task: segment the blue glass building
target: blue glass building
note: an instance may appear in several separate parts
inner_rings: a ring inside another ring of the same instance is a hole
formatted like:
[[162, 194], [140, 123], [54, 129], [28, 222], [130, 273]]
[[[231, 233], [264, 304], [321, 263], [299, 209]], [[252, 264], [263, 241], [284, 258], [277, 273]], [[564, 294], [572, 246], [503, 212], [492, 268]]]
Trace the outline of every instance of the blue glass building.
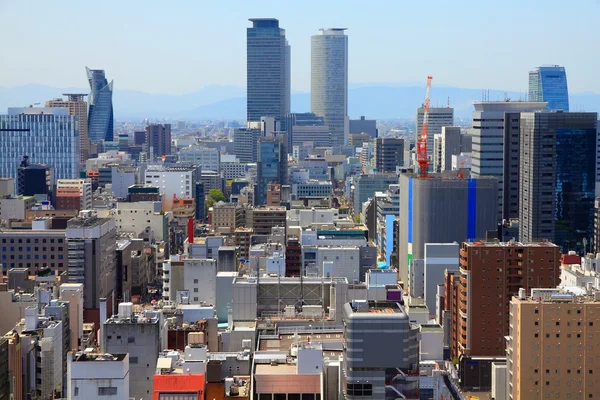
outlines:
[[112, 142], [114, 133], [113, 107], [112, 103], [113, 81], [109, 83], [106, 78], [104, 70], [92, 70], [86, 67], [86, 71], [90, 87], [88, 118], [88, 136], [91, 143], [96, 143], [102, 140]]
[[583, 239], [591, 243], [593, 235], [593, 216], [598, 156], [598, 145], [596, 137], [597, 113], [534, 112], [521, 114], [520, 191], [519, 204], [520, 238], [521, 242], [530, 242], [548, 240], [560, 246], [563, 253], [572, 250], [581, 252], [584, 250]]
[[540, 102], [548, 102], [546, 110], [560, 110], [568, 112], [569, 110], [568, 88], [565, 68], [560, 66], [545, 66], [539, 67], [535, 70], [529, 73], [529, 101]]
[[260, 139], [258, 147], [257, 178], [257, 183], [255, 191], [255, 199], [256, 205], [262, 205], [266, 203], [267, 197], [267, 186], [271, 183], [283, 183], [282, 178], [285, 172], [285, 166], [283, 161], [283, 157], [287, 157], [285, 153], [282, 141], [279, 138], [265, 137]]
[[285, 36], [285, 30], [279, 27], [279, 20], [272, 18], [249, 19], [254, 25], [247, 29], [247, 120], [258, 122], [262, 116], [269, 116], [282, 119], [290, 112], [290, 49]]

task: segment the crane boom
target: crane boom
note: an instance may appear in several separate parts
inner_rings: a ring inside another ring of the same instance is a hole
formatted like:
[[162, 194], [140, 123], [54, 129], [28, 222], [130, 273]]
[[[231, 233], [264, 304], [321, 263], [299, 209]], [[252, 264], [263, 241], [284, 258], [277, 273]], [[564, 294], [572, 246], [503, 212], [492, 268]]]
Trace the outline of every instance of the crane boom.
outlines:
[[429, 176], [428, 173], [429, 161], [427, 151], [428, 123], [429, 110], [430, 100], [430, 95], [432, 76], [427, 76], [426, 94], [425, 101], [423, 107], [424, 112], [423, 119], [422, 129], [420, 133], [420, 136], [417, 141], [417, 158], [419, 166], [419, 175], [421, 178], [425, 178]]

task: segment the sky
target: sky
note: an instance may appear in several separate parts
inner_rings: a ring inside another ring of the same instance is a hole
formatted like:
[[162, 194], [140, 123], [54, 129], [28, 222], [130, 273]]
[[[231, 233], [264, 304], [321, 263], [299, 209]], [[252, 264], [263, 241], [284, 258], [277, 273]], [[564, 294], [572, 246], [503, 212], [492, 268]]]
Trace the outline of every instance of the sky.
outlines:
[[424, 83], [427, 75], [433, 75], [435, 84], [478, 89], [496, 89], [527, 92], [528, 71], [539, 65], [558, 64], [566, 67], [570, 92], [600, 92], [598, 39], [600, 35], [600, 0], [505, 0], [501, 1], [447, 0], [418, 1], [414, 0], [281, 0], [275, 1], [253, 0], [121, 0], [90, 1], [0, 0], [0, 37], [3, 43], [0, 55], [0, 86], [11, 87], [33, 83], [59, 87], [87, 88], [85, 66], [105, 70], [108, 78], [115, 80], [115, 90], [126, 89], [152, 93], [183, 94], [211, 85], [246, 86], [246, 28], [251, 25], [247, 18], [266, 17], [278, 18], [292, 49], [292, 90], [307, 92], [310, 87], [310, 37], [321, 28], [344, 27], [349, 38], [349, 83]]

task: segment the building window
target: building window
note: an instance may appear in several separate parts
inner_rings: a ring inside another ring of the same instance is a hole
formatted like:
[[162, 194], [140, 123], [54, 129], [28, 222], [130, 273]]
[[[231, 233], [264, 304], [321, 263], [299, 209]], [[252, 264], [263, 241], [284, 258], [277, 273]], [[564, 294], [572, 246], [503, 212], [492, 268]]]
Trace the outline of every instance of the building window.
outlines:
[[128, 337], [128, 343], [135, 343], [135, 337], [131, 336], [133, 337]]
[[98, 396], [104, 396], [117, 395], [117, 387], [99, 387], [98, 390]]
[[194, 393], [160, 393], [158, 399], [161, 400], [198, 400], [198, 395]]
[[130, 357], [130, 364], [138, 364], [138, 357]]

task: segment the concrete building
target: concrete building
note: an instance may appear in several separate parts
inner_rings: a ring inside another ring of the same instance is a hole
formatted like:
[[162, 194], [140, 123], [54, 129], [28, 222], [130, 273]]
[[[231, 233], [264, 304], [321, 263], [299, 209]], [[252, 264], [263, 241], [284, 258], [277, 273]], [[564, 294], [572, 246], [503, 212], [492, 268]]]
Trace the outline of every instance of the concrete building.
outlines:
[[147, 228], [151, 229], [156, 240], [161, 241], [165, 241], [168, 237], [168, 231], [167, 227], [172, 213], [162, 213], [161, 202], [153, 201], [142, 201], [140, 202], [118, 202], [116, 211], [115, 220], [118, 232], [125, 232], [132, 233], [136, 236], [140, 234]]
[[412, 259], [424, 259], [425, 243], [449, 243], [484, 238], [487, 231], [497, 228], [497, 209], [496, 205], [497, 191], [497, 182], [495, 178], [461, 179], [446, 179], [444, 175], [432, 174], [430, 178], [421, 179], [415, 174], [408, 173], [400, 175], [399, 230], [398, 236], [399, 278], [410, 286], [408, 280]]
[[563, 252], [571, 250], [583, 251], [584, 241], [591, 243], [593, 235], [593, 214], [596, 184], [600, 176], [600, 144], [597, 139], [597, 113], [529, 112], [521, 114], [521, 125], [520, 146], [521, 144], [519, 199], [519, 240], [526, 242], [544, 239], [551, 241], [560, 246]]
[[34, 164], [43, 163], [52, 167], [54, 171], [54, 179], [74, 179], [78, 177], [80, 165], [79, 140], [79, 122], [75, 116], [70, 116], [67, 108], [37, 108], [8, 108], [8, 115], [0, 115], [0, 122], [5, 132], [0, 137], [0, 146], [2, 153], [0, 160], [0, 177], [18, 177], [18, 168], [24, 155], [29, 156], [29, 163]]
[[162, 312], [147, 311], [143, 314], [132, 313], [133, 304], [129, 303], [120, 303], [119, 308], [119, 315], [108, 318], [102, 325], [101, 334], [101, 350], [106, 353], [115, 354], [129, 354], [129, 398], [144, 399], [151, 397], [152, 389], [152, 377], [156, 368], [159, 352], [164, 348], [162, 326]]
[[308, 182], [296, 184], [292, 184], [292, 200], [302, 199], [309, 198], [328, 198], [333, 195], [333, 189], [331, 181], [308, 181]]
[[[410, 371], [414, 370], [419, 360], [419, 326], [409, 323], [409, 317], [402, 305], [396, 302], [355, 301], [343, 304], [344, 336], [344, 349], [343, 372], [346, 384], [341, 388], [346, 399], [383, 399], [400, 397], [413, 398], [418, 395], [418, 381], [412, 381], [404, 375]], [[391, 376], [396, 376], [396, 379], [387, 379]]]
[[261, 135], [260, 129], [251, 129], [239, 128], [234, 130], [234, 136], [233, 141], [234, 149], [233, 151], [236, 157], [243, 163], [256, 163], [258, 160], [258, 142]]
[[172, 208], [172, 200], [174, 196], [178, 198], [190, 198], [194, 197], [194, 183], [200, 179], [197, 167], [175, 167], [149, 166], [145, 173], [145, 184], [154, 186], [159, 188], [160, 192], [163, 196], [163, 209], [169, 212]]
[[[247, 163], [243, 163], [238, 161], [234, 162], [223, 162], [223, 160], [220, 164], [220, 171], [223, 175], [223, 178], [227, 180], [241, 178], [245, 178], [249, 170], [252, 165]], [[252, 166], [256, 167], [255, 165]]]
[[[11, 196], [15, 194], [15, 178], [11, 177], [1, 177], [0, 180], [0, 198]], [[20, 194], [22, 193], [18, 193], [16, 194]]]
[[369, 120], [364, 117], [366, 116], [362, 116], [358, 119], [349, 119], [349, 134], [353, 135], [362, 134], [366, 134], [371, 139], [375, 139], [378, 135], [378, 131], [376, 125], [376, 120]]
[[404, 167], [404, 149], [405, 143], [404, 139], [386, 138], [377, 138], [375, 142], [375, 166], [378, 172], [396, 173], [398, 167]]
[[58, 179], [56, 187], [56, 198], [55, 202], [57, 210], [88, 210], [92, 209], [92, 185], [90, 180], [86, 179]]
[[77, 117], [79, 124], [79, 152], [81, 165], [84, 165], [89, 155], [88, 119], [88, 105], [84, 98], [88, 94], [73, 94], [67, 93], [62, 95], [67, 97], [67, 100], [57, 98], [46, 102], [45, 106], [49, 108], [67, 108], [69, 111], [69, 115]]
[[66, 237], [69, 262], [67, 270], [69, 283], [84, 283], [84, 305], [87, 315], [86, 320], [99, 323], [100, 298], [109, 298], [115, 290], [116, 282], [116, 267], [115, 263], [116, 239], [116, 225], [113, 218], [99, 218], [90, 211], [82, 211], [77, 218], [69, 220], [66, 231]]
[[597, 315], [600, 310], [599, 293], [581, 296], [558, 292], [540, 300], [539, 296], [534, 297], [536, 289], [532, 289], [530, 298], [525, 291], [519, 296], [512, 297], [510, 303], [510, 330], [508, 334], [506, 347], [507, 365], [507, 399], [516, 400], [538, 398], [578, 398], [582, 399], [595, 398], [598, 394], [597, 380], [598, 366], [596, 361], [600, 356], [597, 341], [600, 330]]
[[286, 207], [259, 207], [261, 208], [246, 209], [246, 228], [252, 228], [255, 235], [270, 235], [273, 227], [286, 227]]
[[202, 170], [210, 170], [218, 172], [220, 171], [220, 153], [218, 149], [198, 146], [190, 146], [184, 148], [179, 151], [178, 156], [180, 162], [189, 164], [200, 165]]
[[171, 153], [171, 124], [152, 124], [147, 126], [146, 127], [146, 153], [155, 157], [160, 157], [172, 154]]
[[[446, 126], [450, 127], [454, 126], [454, 109], [449, 107], [429, 107], [428, 122], [427, 154], [432, 157], [434, 153], [434, 134], [441, 134], [442, 127]], [[423, 125], [424, 111], [422, 106], [416, 110], [416, 121], [415, 142], [416, 144], [422, 130]], [[430, 160], [430, 168], [432, 168], [433, 164], [432, 160]]]
[[331, 146], [331, 140], [329, 126], [324, 123], [324, 118], [313, 113], [293, 113], [286, 116], [285, 121], [285, 128], [288, 135], [288, 148], [291, 149], [295, 146], [301, 146], [306, 142], [312, 142], [315, 147], [322, 146], [328, 147]]
[[36, 203], [35, 198], [30, 196], [17, 196], [11, 195], [11, 196], [0, 198], [0, 220], [9, 221], [7, 220], [16, 219], [20, 220], [25, 219], [27, 211], [31, 209]]
[[444, 271], [458, 271], [459, 265], [459, 243], [426, 243], [424, 253], [425, 253], [424, 264], [424, 276], [424, 297], [426, 306], [432, 315], [437, 307], [436, 301], [438, 286], [444, 283]]
[[451, 170], [452, 156], [457, 155], [461, 153], [463, 137], [467, 136], [461, 134], [460, 127], [450, 126], [443, 126], [440, 135], [439, 167], [436, 172], [442, 172]]
[[217, 263], [216, 259], [208, 259], [186, 258], [176, 255], [172, 255], [170, 259], [163, 264], [163, 285], [164, 299], [172, 301], [175, 304], [197, 304], [216, 305], [216, 289]]
[[252, 27], [247, 28], [247, 122], [260, 122], [262, 117], [268, 116], [281, 119], [290, 112], [291, 76], [291, 58], [290, 47], [286, 39], [285, 30], [279, 27], [279, 21], [274, 18], [251, 18]]
[[79, 350], [80, 346], [79, 344], [83, 337], [83, 301], [84, 291], [83, 284], [77, 283], [64, 283], [60, 285], [59, 300], [64, 301], [69, 303], [69, 313], [70, 329], [71, 339], [70, 337], [71, 350]]
[[560, 248], [552, 243], [493, 243], [475, 242], [473, 243], [462, 243], [460, 251], [460, 269], [456, 274], [460, 276], [453, 286], [446, 287], [446, 298], [451, 304], [452, 348], [452, 357], [502, 357], [505, 353], [504, 337], [509, 334], [510, 313], [509, 304], [511, 299], [522, 287], [527, 291], [534, 287], [554, 288], [558, 284], [560, 272]]
[[129, 356], [127, 353], [121, 354], [110, 354], [83, 352], [74, 353], [69, 351], [68, 356], [67, 376], [68, 382], [67, 394], [66, 398], [74, 400], [96, 398], [101, 398], [105, 396], [109, 396], [114, 399], [125, 400], [129, 400]]
[[[496, 177], [498, 181], [498, 223], [504, 218], [515, 218], [515, 215], [504, 215], [504, 192], [507, 179], [513, 184], [519, 180], [518, 169], [511, 168], [519, 159], [519, 146], [515, 144], [519, 142], [519, 122], [518, 113], [532, 111], [541, 110], [546, 107], [546, 103], [541, 102], [500, 101], [496, 102], [478, 102], [474, 103], [472, 138], [472, 157], [471, 176], [475, 177], [486, 176]], [[511, 197], [514, 186], [510, 185], [511, 193], [507, 194], [511, 202], [516, 201]], [[509, 176], [505, 178], [505, 167]]]
[[212, 227], [213, 231], [226, 234], [229, 233], [233, 233], [235, 229], [245, 224], [245, 209], [241, 206], [237, 204], [231, 203], [220, 202], [213, 205], [212, 218]]
[[348, 112], [348, 37], [344, 34], [345, 29], [337, 28], [319, 30], [319, 33], [311, 37], [311, 112], [324, 118], [324, 122], [329, 128], [332, 146], [341, 146], [348, 143], [349, 121], [347, 116]]
[[31, 229], [8, 229], [0, 232], [0, 263], [2, 267], [2, 275], [7, 276], [8, 271], [13, 268], [26, 268], [29, 275], [35, 275], [40, 271], [50, 268], [52, 275], [60, 275], [67, 270], [68, 251], [65, 230], [55, 229], [50, 229], [50, 222], [48, 218], [33, 220]]

